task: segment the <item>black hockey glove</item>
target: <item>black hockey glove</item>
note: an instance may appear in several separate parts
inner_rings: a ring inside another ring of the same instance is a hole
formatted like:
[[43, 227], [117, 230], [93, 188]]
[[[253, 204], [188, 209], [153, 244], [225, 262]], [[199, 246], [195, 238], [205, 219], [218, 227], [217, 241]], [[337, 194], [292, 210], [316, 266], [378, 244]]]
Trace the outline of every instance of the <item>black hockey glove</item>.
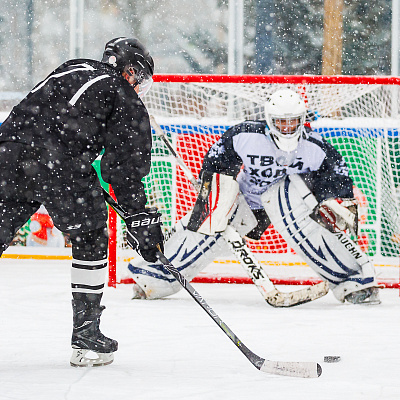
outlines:
[[151, 208], [130, 216], [125, 221], [127, 228], [127, 240], [130, 246], [135, 250], [148, 262], [156, 262], [157, 258], [156, 254], [159, 249], [163, 252], [164, 248], [163, 244], [164, 238], [161, 228], [162, 223], [161, 220], [161, 213], [158, 212], [156, 208]]

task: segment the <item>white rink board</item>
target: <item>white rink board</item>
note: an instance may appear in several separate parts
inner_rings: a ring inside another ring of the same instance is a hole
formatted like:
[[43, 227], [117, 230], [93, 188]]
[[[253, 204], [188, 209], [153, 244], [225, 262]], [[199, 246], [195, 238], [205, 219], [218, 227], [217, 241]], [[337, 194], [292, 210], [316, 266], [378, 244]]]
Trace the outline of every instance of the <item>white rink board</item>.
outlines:
[[[318, 279], [318, 275], [297, 256], [292, 254], [273, 254], [269, 255], [257, 253], [255, 255], [265, 269], [270, 278], [277, 279], [290, 279], [294, 281], [301, 279]], [[32, 247], [17, 246], [10, 246], [4, 253], [3, 258], [12, 260], [17, 257], [28, 260], [31, 258], [39, 260], [55, 258], [59, 260], [71, 259], [71, 248]], [[230, 277], [247, 277], [246, 272], [235, 259], [227, 257], [222, 257], [207, 266], [204, 270], [199, 273], [199, 277], [211, 276]], [[377, 273], [378, 282], [393, 283], [398, 284], [400, 281], [400, 271], [399, 266], [400, 260], [396, 258], [382, 258], [373, 260]], [[128, 249], [124, 250], [119, 250], [119, 256], [117, 262], [117, 281], [128, 279], [132, 277], [127, 267], [129, 262], [134, 262], [136, 253], [133, 250]]]

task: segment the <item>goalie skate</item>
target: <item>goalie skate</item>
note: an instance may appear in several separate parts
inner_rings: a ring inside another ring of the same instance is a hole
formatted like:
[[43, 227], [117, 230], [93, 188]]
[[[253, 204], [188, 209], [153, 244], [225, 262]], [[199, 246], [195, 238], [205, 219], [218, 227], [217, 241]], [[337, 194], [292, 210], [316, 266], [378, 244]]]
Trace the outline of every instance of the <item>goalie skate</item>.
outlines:
[[377, 305], [381, 303], [379, 296], [379, 288], [377, 287], [372, 287], [364, 289], [351, 293], [345, 297], [345, 300], [351, 303], [356, 304], [362, 304]]
[[[351, 276], [349, 279], [337, 285], [331, 287], [333, 293], [337, 299], [343, 303], [346, 301], [353, 304], [362, 304], [377, 305], [381, 303], [379, 296], [379, 286], [375, 279], [369, 279], [370, 283], [362, 279], [355, 279]], [[361, 272], [364, 277], [372, 276], [373, 272], [373, 268], [372, 263], [368, 262], [361, 266]]]

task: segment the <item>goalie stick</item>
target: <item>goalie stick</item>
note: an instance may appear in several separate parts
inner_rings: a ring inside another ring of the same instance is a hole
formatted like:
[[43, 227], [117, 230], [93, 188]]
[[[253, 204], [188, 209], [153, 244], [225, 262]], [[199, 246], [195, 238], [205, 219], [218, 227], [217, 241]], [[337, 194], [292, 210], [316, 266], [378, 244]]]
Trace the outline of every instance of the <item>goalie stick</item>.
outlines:
[[[287, 293], [279, 291], [272, 282], [264, 270], [247, 245], [245, 241], [233, 227], [228, 225], [226, 229], [222, 234], [223, 237], [244, 269], [268, 304], [274, 307], [290, 307], [306, 303], [322, 297], [328, 293], [329, 288], [326, 282], [322, 282], [314, 285], [307, 288]], [[197, 192], [200, 190], [200, 186], [194, 176], [181, 157], [174, 149], [163, 131], [151, 114], [150, 119], [151, 123], [156, 133], [163, 141], [172, 155], [176, 160]]]
[[[157, 256], [164, 266], [175, 278], [197, 303], [214, 321], [253, 365], [260, 371], [271, 374], [305, 378], [318, 378], [322, 372], [322, 367], [317, 362], [299, 362], [277, 361], [267, 360], [258, 356], [245, 346], [244, 344], [226, 324], [221, 319], [206, 301], [171, 263], [160, 250], [157, 254]], [[118, 203], [103, 189], [104, 195], [107, 202], [120, 216], [122, 219], [126, 219], [128, 215]]]

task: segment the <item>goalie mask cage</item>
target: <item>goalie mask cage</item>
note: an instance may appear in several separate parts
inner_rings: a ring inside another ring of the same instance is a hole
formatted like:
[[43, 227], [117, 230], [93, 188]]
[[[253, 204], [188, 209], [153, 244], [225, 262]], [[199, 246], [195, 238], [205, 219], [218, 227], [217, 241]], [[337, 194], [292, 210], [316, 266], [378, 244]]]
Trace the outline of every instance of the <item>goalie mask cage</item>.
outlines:
[[[349, 167], [354, 183], [355, 196], [359, 203], [359, 237], [354, 238], [371, 257], [376, 267], [382, 267], [378, 273], [378, 280], [390, 287], [398, 281], [399, 249], [399, 212], [400, 168], [399, 136], [400, 122], [400, 78], [356, 76], [253, 76], [199, 75], [154, 75], [154, 84], [144, 100], [149, 112], [157, 121], [194, 175], [198, 177], [204, 155], [211, 145], [231, 126], [245, 120], [264, 120], [264, 104], [277, 89], [290, 88], [299, 93], [305, 101], [308, 111], [307, 122], [343, 155]], [[197, 195], [188, 180], [160, 138], [153, 133], [152, 165], [150, 174], [144, 179], [149, 205], [158, 207], [163, 216], [164, 229], [168, 231], [194, 204]], [[263, 265], [275, 283], [292, 284], [309, 284], [319, 281], [315, 274], [287, 245], [280, 235], [270, 226], [259, 241], [248, 241], [248, 245]], [[111, 209], [109, 218], [110, 242], [110, 258], [109, 285], [114, 287], [117, 282], [131, 282], [127, 268], [128, 262], [134, 262], [135, 253], [126, 246], [124, 224]], [[195, 279], [204, 282], [250, 282], [232, 256], [217, 260]]]

